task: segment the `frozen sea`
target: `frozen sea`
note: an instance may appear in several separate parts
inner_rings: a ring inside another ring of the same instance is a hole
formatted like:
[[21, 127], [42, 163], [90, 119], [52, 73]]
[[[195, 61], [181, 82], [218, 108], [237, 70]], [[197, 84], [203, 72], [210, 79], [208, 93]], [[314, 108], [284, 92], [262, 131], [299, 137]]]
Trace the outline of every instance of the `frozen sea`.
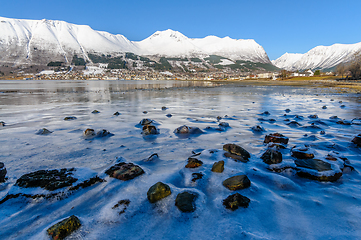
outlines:
[[[180, 81], [0, 81], [0, 121], [6, 122], [0, 129], [0, 162], [4, 163], [7, 170], [7, 181], [0, 184], [0, 201], [8, 194], [19, 192], [29, 193], [46, 191], [41, 189], [21, 189], [13, 184], [24, 174], [44, 169], [76, 168], [79, 179], [97, 175], [107, 181], [70, 193], [63, 189], [65, 196], [61, 198], [35, 199], [21, 197], [8, 200], [0, 205], [0, 239], [49, 239], [46, 230], [55, 223], [71, 215], [77, 215], [83, 226], [66, 239], [361, 239], [361, 149], [350, 141], [361, 132], [361, 95], [318, 87], [265, 86], [249, 83], [223, 83]], [[293, 170], [274, 172], [260, 158], [267, 148], [263, 142], [266, 134], [279, 132], [289, 138], [287, 148], [282, 150], [284, 162], [292, 162], [291, 147], [303, 144], [309, 145], [318, 157], [325, 156], [333, 150], [345, 156], [354, 170], [344, 172], [341, 178], [334, 182], [320, 182], [299, 177]], [[222, 204], [222, 200], [234, 193], [223, 186], [221, 181], [240, 173], [246, 174], [251, 182], [251, 187], [236, 191], [252, 200], [247, 208], [240, 208], [234, 211], [226, 209]], [[108, 177], [103, 172], [118, 161], [132, 162], [142, 167], [146, 173], [128, 182]], [[198, 193], [195, 212], [181, 213], [174, 203], [177, 194], [186, 190]], [[250, 161], [246, 163], [238, 162], [223, 156], [222, 145], [235, 142], [251, 153]], [[150, 186], [160, 181], [168, 184], [172, 191], [171, 195], [155, 204], [149, 203], [146, 194]], [[152, 119], [159, 130], [159, 135], [144, 136], [139, 122], [145, 118]], [[106, 129], [115, 135], [106, 138], [84, 139], [82, 134], [88, 128], [99, 130]], [[184, 137], [175, 134], [173, 130], [182, 125], [201, 128], [203, 134]], [[188, 158], [194, 153], [201, 153], [198, 157], [204, 163], [201, 167], [193, 169], [184, 168]], [[127, 198], [131, 202], [123, 214], [119, 214], [120, 209], [113, 208], [116, 202]], [[223, 173], [211, 172], [213, 162], [225, 160], [225, 169]], [[217, 130], [219, 122], [227, 122], [230, 127], [221, 131]], [[332, 115], [353, 124], [347, 125], [337, 124]], [[258, 134], [250, 129], [257, 125], [263, 127], [266, 131]], [[204, 173], [203, 178], [192, 182], [192, 173]], [[47, 135], [35, 134], [43, 127], [53, 132]], [[145, 161], [155, 152], [160, 156], [152, 161]], [[301, 125], [297, 127], [286, 124], [295, 120]], [[64, 121], [66, 116], [76, 116], [76, 120]], [[310, 127], [312, 123], [320, 128]], [[98, 109], [97, 115], [91, 112]]]

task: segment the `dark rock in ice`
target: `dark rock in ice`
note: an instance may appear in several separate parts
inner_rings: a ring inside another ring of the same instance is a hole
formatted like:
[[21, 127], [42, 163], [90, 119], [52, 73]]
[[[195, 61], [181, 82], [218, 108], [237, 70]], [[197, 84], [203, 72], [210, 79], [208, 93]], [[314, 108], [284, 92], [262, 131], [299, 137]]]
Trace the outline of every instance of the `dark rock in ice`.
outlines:
[[0, 122], [0, 126], [3, 127], [5, 126], [5, 122], [1, 121]]
[[47, 229], [47, 232], [53, 240], [60, 240], [64, 239], [72, 233], [81, 227], [81, 223], [79, 219], [74, 215], [71, 216], [54, 225]]
[[330, 119], [340, 119], [336, 116], [331, 116]]
[[240, 156], [246, 161], [251, 157], [249, 152], [240, 146], [235, 144], [226, 144], [223, 146], [223, 150], [227, 152], [235, 155]]
[[294, 161], [297, 167], [299, 167], [311, 169], [315, 170], [319, 172], [328, 171], [332, 170], [331, 164], [328, 163], [324, 161], [317, 159], [297, 159]]
[[297, 119], [302, 120], [304, 119], [303, 116], [299, 115], [297, 115], [293, 118]]
[[189, 127], [185, 125], [184, 125], [182, 126], [181, 126], [175, 129], [174, 132], [176, 134], [201, 134], [204, 132], [197, 127]]
[[317, 124], [327, 126], [327, 124], [321, 120], [316, 120], [309, 122], [312, 124]]
[[111, 133], [105, 129], [101, 129], [103, 130], [98, 131], [96, 135], [97, 138], [108, 137], [115, 135]]
[[253, 132], [262, 133], [260, 132], [265, 132], [266, 130], [262, 127], [258, 125], [255, 126], [251, 128]]
[[292, 111], [290, 109], [286, 109], [285, 112], [288, 113]]
[[225, 199], [223, 200], [223, 204], [227, 209], [231, 209], [233, 211], [241, 207], [247, 208], [249, 206], [250, 200], [250, 199], [238, 193], [236, 193], [229, 196]]
[[167, 107], [163, 106], [161, 109], [164, 111], [165, 110], [167, 110]]
[[[342, 171], [333, 171], [331, 166], [332, 165], [324, 161], [317, 159], [297, 159], [295, 161], [297, 173], [298, 176], [314, 180], [323, 181], [335, 181], [339, 179], [342, 175]], [[311, 171], [309, 170], [307, 169], [311, 169]]]
[[357, 125], [361, 125], [361, 118], [356, 118], [351, 121], [353, 123], [351, 124]]
[[150, 203], [154, 203], [170, 195], [171, 194], [171, 190], [169, 186], [168, 185], [161, 182], [159, 182], [150, 187], [147, 193], [147, 197]]
[[310, 159], [314, 157], [314, 154], [312, 150], [310, 150], [310, 148], [304, 145], [296, 147], [296, 146], [292, 148], [291, 153], [292, 156], [299, 159]]
[[116, 209], [120, 207], [121, 206], [123, 206], [123, 208], [119, 213], [120, 216], [121, 214], [125, 213], [126, 210], [131, 201], [129, 199], [125, 199], [123, 200], [118, 201], [118, 203], [113, 206], [112, 209]]
[[159, 134], [159, 130], [154, 126], [152, 125], [144, 125], [142, 130], [142, 134], [145, 135], [154, 135]]
[[223, 181], [223, 186], [233, 191], [242, 189], [250, 187], [251, 183], [251, 182], [246, 175], [238, 175], [229, 178]]
[[348, 126], [352, 124], [352, 122], [347, 120], [340, 120], [336, 122], [337, 124], [344, 125], [348, 125]]
[[302, 124], [300, 124], [296, 121], [292, 121], [286, 124], [289, 126], [294, 127], [302, 126], [300, 125]]
[[266, 116], [270, 115], [270, 112], [269, 111], [266, 111], [264, 112], [260, 115], [268, 115]]
[[97, 114], [101, 112], [97, 110], [93, 110], [92, 112], [93, 114]]
[[104, 172], [111, 177], [116, 178], [120, 180], [127, 181], [135, 178], [136, 177], [141, 175], [144, 174], [144, 170], [139, 166], [132, 163], [126, 163], [123, 162], [116, 164]]
[[138, 123], [143, 126], [146, 125], [148, 125], [154, 122], [152, 121], [154, 120], [150, 119], [144, 118], [146, 119], [143, 119]]
[[35, 133], [38, 135], [47, 135], [52, 133], [53, 132], [45, 128], [43, 128], [39, 130]]
[[96, 135], [95, 131], [96, 130], [92, 129], [89, 128], [85, 130], [83, 134], [83, 136], [85, 139], [89, 139], [95, 137]]
[[222, 173], [224, 170], [224, 161], [217, 161], [219, 162], [215, 162], [212, 167], [211, 171], [213, 172]]
[[143, 160], [145, 162], [151, 162], [159, 158], [159, 157], [157, 153], [153, 153], [151, 156]]
[[323, 106], [322, 109], [327, 109], [327, 106]]
[[344, 105], [339, 106], [342, 108], [343, 108], [347, 107]]
[[117, 116], [121, 115], [118, 111], [116, 112], [112, 115]]
[[250, 160], [244, 158], [244, 157], [234, 154], [227, 152], [225, 152], [224, 155], [225, 157], [230, 158], [231, 158], [237, 162], [239, 161], [242, 162], [246, 163]]
[[275, 133], [267, 135], [265, 137], [264, 143], [270, 143], [268, 142], [279, 143], [288, 144], [289, 138], [279, 133]]
[[68, 169], [65, 168], [60, 170], [41, 170], [23, 175], [17, 180], [15, 185], [21, 187], [26, 188], [30, 188], [39, 187], [51, 191], [61, 188], [66, 187], [71, 185], [78, 180], [71, 176], [75, 170], [74, 168]]
[[274, 119], [269, 119], [259, 118], [256, 120], [263, 122], [267, 121], [265, 122], [272, 122], [270, 123], [275, 122], [277, 121]]
[[5, 180], [7, 172], [7, 171], [3, 162], [0, 162], [0, 183], [3, 182], [5, 182], [6, 178]]
[[188, 162], [185, 167], [186, 168], [195, 168], [199, 167], [203, 165], [203, 162], [195, 158], [190, 157], [189, 159], [188, 157]]
[[198, 194], [191, 192], [186, 191], [178, 194], [175, 201], [175, 205], [177, 206], [180, 211], [185, 212], [192, 212], [196, 210], [195, 201], [198, 196]]
[[317, 115], [309, 115], [308, 118], [315, 119], [319, 118], [318, 117]]
[[219, 127], [221, 127], [225, 128], [230, 127], [228, 123], [226, 122], [221, 122], [217, 125], [219, 125]]
[[286, 149], [286, 146], [284, 144], [280, 143], [271, 143], [273, 142], [267, 144], [268, 148], [274, 148], [278, 150], [281, 149]]
[[356, 136], [355, 136], [352, 141], [352, 142], [358, 146], [359, 147], [361, 147], [361, 134], [360, 134]]
[[169, 119], [170, 118], [172, 117], [172, 113], [171, 115], [170, 113], [166, 115]]
[[311, 125], [301, 127], [308, 130], [321, 130], [322, 128], [318, 126], [313, 123], [311, 123]]
[[77, 118], [74, 116], [68, 116], [63, 119], [66, 121], [76, 120]]
[[147, 114], [148, 112], [147, 111], [143, 111], [143, 114]]
[[219, 121], [223, 118], [219, 116], [218, 116], [216, 117], [217, 121]]
[[192, 180], [190, 181], [194, 182], [198, 181], [196, 180], [202, 179], [204, 175], [202, 174], [204, 173], [199, 172], [201, 173], [192, 173]]
[[319, 134], [324, 135], [325, 133], [325, 131], [323, 130], [319, 132], [321, 133]]
[[282, 162], [282, 153], [272, 148], [268, 148], [265, 153], [261, 156], [262, 161], [268, 164], [277, 164]]

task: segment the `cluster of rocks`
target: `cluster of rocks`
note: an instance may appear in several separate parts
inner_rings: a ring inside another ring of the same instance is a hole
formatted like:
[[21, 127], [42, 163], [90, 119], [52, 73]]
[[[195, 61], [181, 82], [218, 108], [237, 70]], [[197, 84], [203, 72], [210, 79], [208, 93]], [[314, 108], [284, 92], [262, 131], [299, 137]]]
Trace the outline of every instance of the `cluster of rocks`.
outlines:
[[265, 163], [270, 165], [269, 169], [278, 172], [280, 172], [288, 168], [291, 168], [295, 170], [298, 176], [314, 180], [323, 181], [335, 181], [341, 177], [345, 167], [353, 168], [348, 165], [348, 160], [336, 152], [331, 152], [323, 159], [315, 159], [315, 150], [305, 145], [295, 146], [290, 150], [294, 165], [290, 164], [282, 164], [283, 158], [280, 149], [285, 149], [289, 139], [280, 133], [274, 133], [265, 136], [264, 143], [268, 144], [268, 149], [262, 154], [261, 158]]
[[101, 130], [97, 132], [96, 133], [94, 129], [88, 128], [83, 133], [83, 138], [88, 140], [89, 139], [98, 138], [109, 137], [115, 135], [111, 133], [108, 130], [104, 129]]

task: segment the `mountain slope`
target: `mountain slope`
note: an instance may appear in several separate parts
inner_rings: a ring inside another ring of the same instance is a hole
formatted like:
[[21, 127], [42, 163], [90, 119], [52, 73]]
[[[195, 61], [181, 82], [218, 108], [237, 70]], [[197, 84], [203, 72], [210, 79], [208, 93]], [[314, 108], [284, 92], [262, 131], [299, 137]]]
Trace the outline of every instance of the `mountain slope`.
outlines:
[[293, 71], [297, 70], [314, 69], [328, 69], [337, 66], [338, 64], [350, 61], [355, 53], [361, 50], [361, 42], [354, 44], [336, 44], [329, 46], [318, 46], [312, 49], [304, 54], [290, 54], [286, 53], [279, 58], [272, 61], [273, 64], [280, 68]]
[[191, 39], [176, 31], [171, 30], [159, 31], [140, 42], [130, 41], [122, 35], [115, 35], [101, 31], [96, 31], [85, 25], [77, 25], [68, 23], [63, 21], [43, 20], [23, 20], [0, 17], [0, 46], [1, 62], [15, 63], [15, 65], [24, 64], [46, 64], [52, 61], [58, 61], [70, 63], [75, 55], [91, 62], [88, 54], [91, 53], [110, 55], [130, 52], [142, 56], [185, 57], [198, 57], [202, 58], [212, 55], [219, 55], [234, 60], [239, 60], [266, 63], [271, 63], [266, 53], [262, 47], [253, 40], [236, 40], [228, 37], [222, 38], [211, 36], [201, 39]]

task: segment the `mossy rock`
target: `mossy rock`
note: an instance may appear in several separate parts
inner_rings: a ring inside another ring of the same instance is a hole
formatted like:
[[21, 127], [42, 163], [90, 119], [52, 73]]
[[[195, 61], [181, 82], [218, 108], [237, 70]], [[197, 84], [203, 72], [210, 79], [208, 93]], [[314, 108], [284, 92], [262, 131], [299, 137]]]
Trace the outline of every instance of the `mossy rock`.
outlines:
[[232, 154], [234, 154], [240, 156], [245, 160], [248, 160], [250, 157], [250, 153], [240, 146], [235, 144], [226, 144], [223, 146], [223, 150]]
[[291, 153], [292, 156], [299, 159], [310, 159], [314, 158], [314, 154], [313, 153], [308, 147], [304, 146], [299, 146], [301, 147], [296, 147], [292, 148]]
[[179, 210], [183, 212], [192, 212], [196, 210], [195, 201], [198, 196], [198, 194], [186, 191], [186, 192], [179, 193], [176, 198], [175, 203]]
[[238, 193], [236, 193], [229, 196], [225, 199], [223, 200], [223, 204], [227, 209], [231, 209], [233, 211], [241, 207], [247, 208], [249, 206], [250, 200], [250, 199]]
[[170, 195], [171, 194], [171, 190], [169, 186], [168, 185], [161, 182], [159, 182], [150, 187], [147, 193], [147, 197], [150, 203], [154, 203]]
[[233, 191], [242, 189], [250, 187], [251, 183], [251, 182], [247, 176], [245, 175], [236, 175], [238, 176], [234, 176], [223, 181], [223, 186]]
[[224, 161], [217, 161], [219, 162], [215, 162], [212, 167], [211, 171], [213, 172], [222, 173], [224, 170]]
[[68, 116], [63, 119], [66, 121], [76, 120], [77, 118], [74, 116]]
[[199, 167], [203, 165], [203, 162], [195, 158], [190, 158], [192, 157], [188, 158], [188, 162], [186, 166], [184, 167], [187, 168], [195, 168]]
[[54, 225], [48, 229], [47, 228], [47, 232], [51, 237], [51, 238], [55, 240], [59, 240], [64, 239], [76, 230], [80, 228], [81, 227], [81, 223], [79, 219], [75, 216], [73, 215], [69, 217]]
[[319, 172], [328, 171], [332, 170], [331, 164], [321, 160], [317, 159], [296, 159], [295, 162], [296, 166], [299, 167], [306, 168], [318, 171]]
[[126, 163], [122, 162], [115, 165], [106, 170], [105, 173], [111, 177], [116, 178], [120, 180], [127, 181], [133, 179], [138, 176], [144, 174], [144, 170], [139, 166], [132, 163]]
[[282, 153], [274, 149], [270, 148], [268, 149], [267, 149], [265, 153], [261, 156], [261, 159], [267, 164], [277, 164], [282, 162]]

